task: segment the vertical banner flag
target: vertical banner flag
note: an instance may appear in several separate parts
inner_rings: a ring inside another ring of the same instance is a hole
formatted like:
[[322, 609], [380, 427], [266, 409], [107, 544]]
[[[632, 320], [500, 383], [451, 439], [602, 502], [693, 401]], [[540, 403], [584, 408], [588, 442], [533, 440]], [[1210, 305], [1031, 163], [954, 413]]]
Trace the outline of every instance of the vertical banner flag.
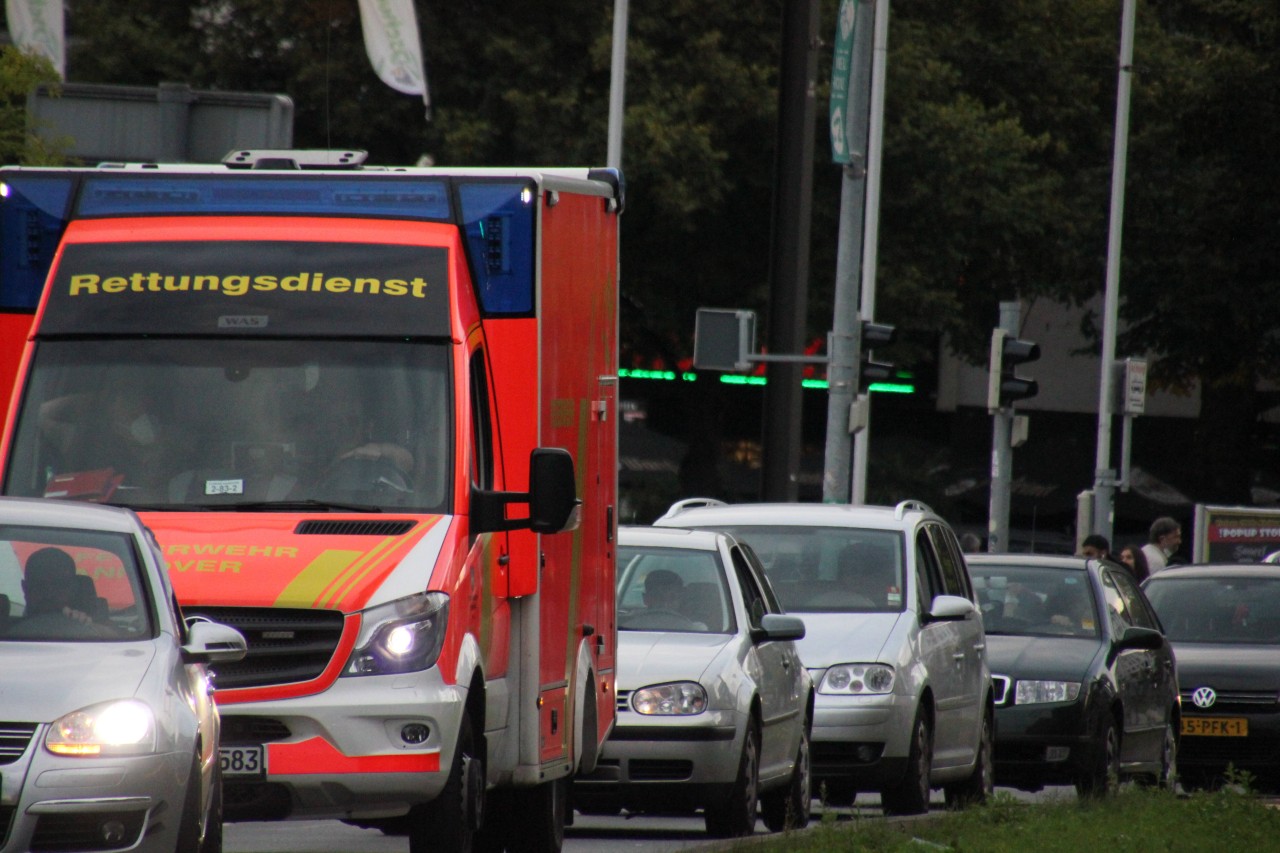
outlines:
[[422, 95], [428, 119], [431, 109], [418, 27], [412, 0], [359, 0], [364, 41], [370, 61], [376, 73], [383, 82], [402, 93]]
[[6, 0], [7, 23], [11, 39], [15, 45], [49, 59], [57, 71], [59, 77], [65, 79], [64, 30], [63, 0]]
[[850, 90], [852, 70], [851, 65], [856, 9], [856, 0], [841, 0], [838, 13], [832, 68], [829, 105], [829, 124], [833, 163], [847, 165], [851, 160], [848, 133], [848, 112], [852, 94]]

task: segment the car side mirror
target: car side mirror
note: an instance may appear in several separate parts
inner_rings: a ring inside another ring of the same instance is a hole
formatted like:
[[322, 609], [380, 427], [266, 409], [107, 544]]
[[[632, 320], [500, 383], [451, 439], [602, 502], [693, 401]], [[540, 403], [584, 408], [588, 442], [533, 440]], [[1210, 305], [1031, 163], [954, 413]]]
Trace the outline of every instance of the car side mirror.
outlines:
[[1165, 641], [1163, 634], [1155, 629], [1132, 626], [1125, 629], [1121, 636], [1113, 643], [1116, 652], [1134, 649], [1153, 650], [1161, 648]]
[[963, 596], [939, 595], [933, 599], [927, 616], [930, 621], [957, 621], [962, 620], [977, 610], [973, 602]]
[[229, 626], [199, 618], [193, 618], [188, 621], [188, 642], [181, 647], [182, 660], [186, 663], [199, 663], [204, 664], [233, 662], [241, 660], [247, 652], [247, 646], [244, 636], [237, 630]]
[[781, 614], [765, 614], [761, 619], [761, 627], [753, 632], [753, 637], [757, 642], [764, 641], [774, 641], [797, 640], [802, 639], [807, 631], [804, 622], [799, 617]]

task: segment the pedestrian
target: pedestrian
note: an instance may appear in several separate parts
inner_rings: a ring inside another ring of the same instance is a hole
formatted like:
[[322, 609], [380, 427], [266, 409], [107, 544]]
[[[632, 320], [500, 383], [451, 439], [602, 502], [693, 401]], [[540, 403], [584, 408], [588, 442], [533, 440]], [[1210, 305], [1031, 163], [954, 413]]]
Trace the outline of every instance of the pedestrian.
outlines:
[[1149, 574], [1155, 574], [1168, 566], [1171, 558], [1181, 545], [1182, 539], [1181, 525], [1174, 519], [1166, 516], [1157, 518], [1152, 522], [1149, 533], [1149, 541], [1141, 548], [1147, 560]]
[[967, 532], [961, 535], [960, 540], [961, 549], [965, 553], [979, 553], [981, 549], [981, 539], [975, 534], [971, 532]]
[[1136, 582], [1140, 583], [1146, 579], [1150, 573], [1145, 554], [1141, 545], [1131, 544], [1120, 548], [1119, 559], [1130, 571]]
[[1108, 539], [1100, 534], [1090, 534], [1084, 538], [1082, 542], [1080, 555], [1092, 559], [1110, 559], [1110, 545]]

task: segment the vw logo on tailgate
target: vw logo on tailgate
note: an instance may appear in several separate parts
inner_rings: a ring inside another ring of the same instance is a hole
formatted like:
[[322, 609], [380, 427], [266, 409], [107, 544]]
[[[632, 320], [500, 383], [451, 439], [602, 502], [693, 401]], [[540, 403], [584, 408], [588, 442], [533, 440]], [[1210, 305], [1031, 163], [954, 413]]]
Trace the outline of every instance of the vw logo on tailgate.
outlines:
[[1213, 706], [1216, 700], [1216, 693], [1211, 687], [1198, 687], [1192, 694], [1192, 700], [1196, 708], [1207, 709]]

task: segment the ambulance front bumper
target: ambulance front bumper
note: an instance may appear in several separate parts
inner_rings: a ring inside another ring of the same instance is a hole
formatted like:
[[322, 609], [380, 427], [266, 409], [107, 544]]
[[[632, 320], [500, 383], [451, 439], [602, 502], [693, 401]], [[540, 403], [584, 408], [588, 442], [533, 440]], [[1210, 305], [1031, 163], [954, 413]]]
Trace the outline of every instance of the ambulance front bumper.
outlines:
[[415, 805], [435, 799], [447, 781], [467, 692], [464, 688], [444, 683], [436, 667], [410, 674], [340, 678], [324, 692], [303, 697], [219, 705], [222, 718], [222, 751], [225, 820], [320, 819], [372, 819], [402, 815]]

